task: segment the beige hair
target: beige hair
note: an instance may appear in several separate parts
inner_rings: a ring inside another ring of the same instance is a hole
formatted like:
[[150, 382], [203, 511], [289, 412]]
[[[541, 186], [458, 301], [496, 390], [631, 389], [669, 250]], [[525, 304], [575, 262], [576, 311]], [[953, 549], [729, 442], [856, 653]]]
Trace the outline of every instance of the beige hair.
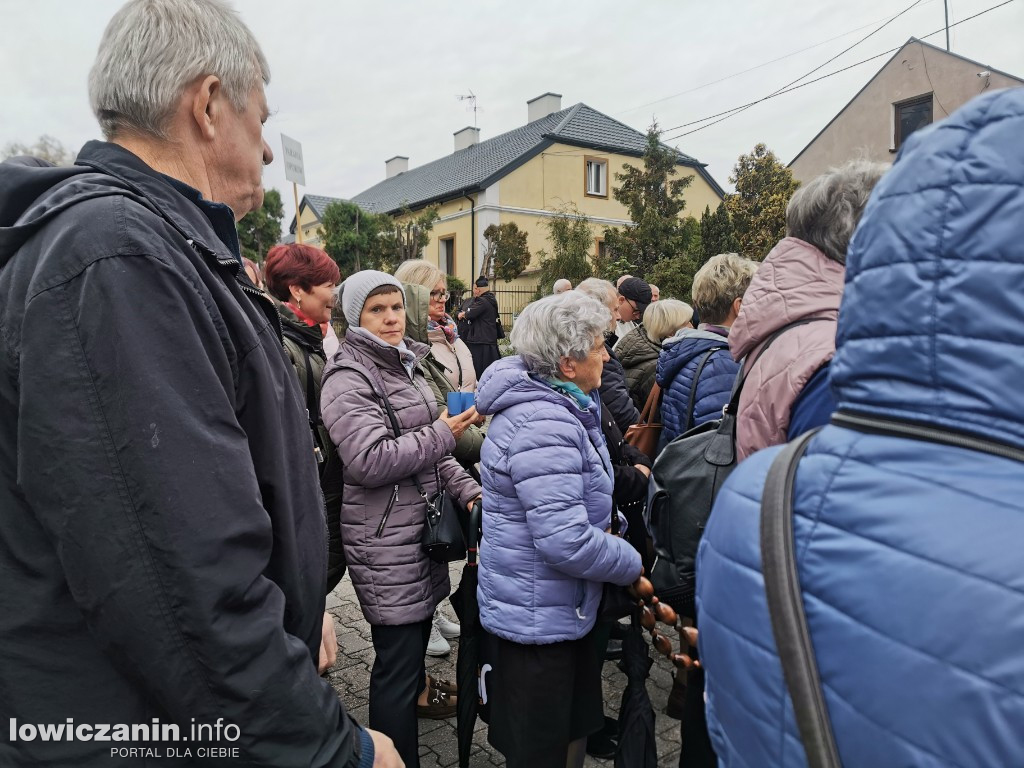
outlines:
[[411, 259], [403, 262], [395, 271], [394, 276], [399, 282], [422, 285], [432, 291], [438, 282], [446, 283], [445, 274], [437, 267], [424, 259]]
[[643, 314], [643, 322], [644, 328], [649, 338], [656, 343], [660, 344], [663, 340], [675, 334], [678, 330], [691, 322], [693, 314], [693, 310], [691, 306], [682, 301], [674, 299], [664, 299], [649, 305]]
[[758, 263], [733, 253], [715, 255], [694, 275], [691, 293], [693, 301], [701, 322], [716, 324], [724, 322], [728, 317], [730, 309], [735, 299], [743, 296], [759, 265]]

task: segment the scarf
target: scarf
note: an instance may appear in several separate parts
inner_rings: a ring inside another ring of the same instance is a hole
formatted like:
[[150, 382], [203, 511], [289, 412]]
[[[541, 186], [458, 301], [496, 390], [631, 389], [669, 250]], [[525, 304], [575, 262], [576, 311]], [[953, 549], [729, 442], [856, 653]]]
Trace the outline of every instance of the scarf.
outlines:
[[554, 379], [548, 379], [547, 383], [553, 389], [575, 401], [581, 409], [586, 410], [592, 402], [591, 398], [586, 394], [576, 385], [570, 382]]
[[448, 343], [452, 346], [458, 338], [457, 323], [445, 312], [440, 322], [432, 320], [428, 320], [428, 331], [438, 329], [442, 330]]

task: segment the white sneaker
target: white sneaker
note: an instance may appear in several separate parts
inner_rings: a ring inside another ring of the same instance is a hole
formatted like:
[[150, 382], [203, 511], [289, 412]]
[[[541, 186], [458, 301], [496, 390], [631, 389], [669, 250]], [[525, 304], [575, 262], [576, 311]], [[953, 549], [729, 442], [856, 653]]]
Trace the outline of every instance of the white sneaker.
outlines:
[[450, 645], [440, 632], [435, 622], [432, 626], [428, 644], [426, 651], [426, 655], [438, 657], [446, 656], [450, 653], [451, 649]]
[[460, 625], [448, 618], [439, 607], [435, 612], [433, 620], [435, 626], [443, 637], [447, 639], [459, 638], [461, 630]]

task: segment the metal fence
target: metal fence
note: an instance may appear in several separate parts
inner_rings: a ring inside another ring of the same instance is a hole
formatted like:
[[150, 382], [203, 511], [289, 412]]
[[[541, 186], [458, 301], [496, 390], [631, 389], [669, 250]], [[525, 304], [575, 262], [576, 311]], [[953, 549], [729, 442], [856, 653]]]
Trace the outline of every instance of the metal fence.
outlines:
[[[507, 288], [491, 289], [498, 303], [499, 313], [503, 326], [507, 333], [511, 328], [515, 318], [527, 304], [534, 300], [536, 288], [515, 287]], [[461, 297], [452, 294], [448, 303], [448, 311], [454, 317], [464, 303], [472, 298], [471, 290], [466, 290]]]

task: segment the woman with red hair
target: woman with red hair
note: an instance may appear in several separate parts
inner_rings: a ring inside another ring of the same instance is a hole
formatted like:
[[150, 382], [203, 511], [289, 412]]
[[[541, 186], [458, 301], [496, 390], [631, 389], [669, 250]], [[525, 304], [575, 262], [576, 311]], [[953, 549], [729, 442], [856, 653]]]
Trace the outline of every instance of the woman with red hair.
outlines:
[[[342, 490], [342, 470], [335, 448], [320, 417], [320, 394], [322, 374], [327, 361], [323, 345], [325, 327], [329, 326], [335, 298], [334, 288], [340, 281], [340, 271], [336, 263], [323, 250], [304, 244], [288, 244], [271, 247], [264, 264], [263, 275], [267, 292], [277, 301], [282, 323], [285, 349], [295, 368], [309, 415], [310, 425], [326, 508], [329, 543], [327, 590], [332, 591], [344, 575], [346, 564], [341, 540], [340, 517]], [[325, 614], [325, 641], [327, 645], [321, 655], [322, 672], [333, 660], [333, 624]]]

